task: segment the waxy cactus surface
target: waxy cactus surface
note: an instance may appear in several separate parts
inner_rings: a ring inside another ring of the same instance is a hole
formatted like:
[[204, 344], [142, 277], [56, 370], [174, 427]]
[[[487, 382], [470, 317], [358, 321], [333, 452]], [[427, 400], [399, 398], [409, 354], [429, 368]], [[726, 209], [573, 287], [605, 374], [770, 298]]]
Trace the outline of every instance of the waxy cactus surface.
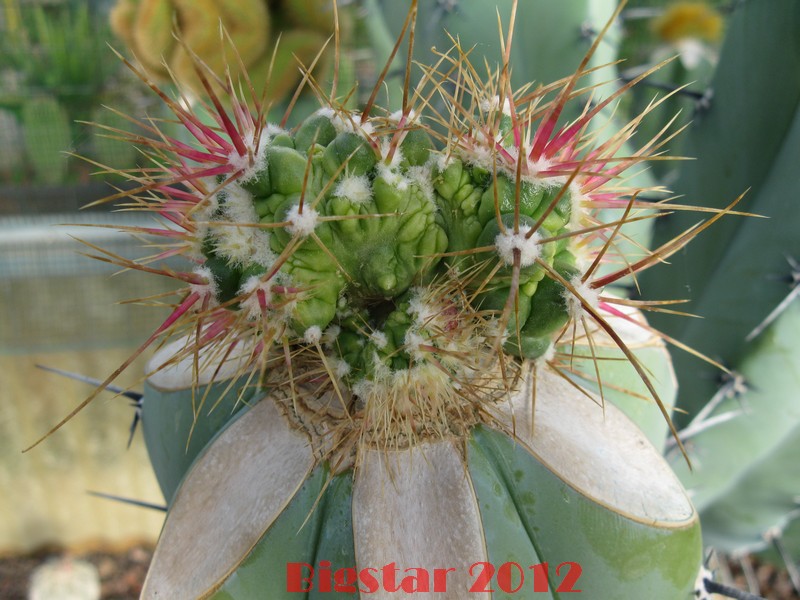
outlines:
[[[652, 270], [643, 279], [645, 285], [662, 293], [676, 280], [693, 296], [686, 310], [704, 318], [682, 320], [659, 316], [657, 322], [664, 330], [725, 366], [727, 373], [688, 355], [676, 355], [681, 393], [678, 401], [685, 414], [675, 418], [685, 425], [683, 436], [694, 467], [689, 470], [677, 452], [669, 458], [702, 513], [706, 542], [720, 551], [737, 556], [774, 546], [797, 515], [800, 480], [796, 466], [800, 431], [800, 355], [797, 350], [800, 237], [796, 234], [800, 219], [797, 204], [800, 186], [797, 175], [797, 157], [800, 152], [800, 40], [800, 7], [794, 2], [751, 0], [736, 7], [712, 86], [711, 104], [698, 110], [686, 141], [685, 152], [698, 159], [681, 165], [675, 192], [700, 199], [710, 207], [723, 206], [727, 194], [748, 189], [741, 206], [760, 218], [728, 219], [689, 252], [675, 255], [672, 266]], [[656, 233], [665, 240], [688, 223], [688, 215], [680, 214], [666, 219]], [[796, 560], [800, 544], [796, 536], [784, 542], [793, 548]]]

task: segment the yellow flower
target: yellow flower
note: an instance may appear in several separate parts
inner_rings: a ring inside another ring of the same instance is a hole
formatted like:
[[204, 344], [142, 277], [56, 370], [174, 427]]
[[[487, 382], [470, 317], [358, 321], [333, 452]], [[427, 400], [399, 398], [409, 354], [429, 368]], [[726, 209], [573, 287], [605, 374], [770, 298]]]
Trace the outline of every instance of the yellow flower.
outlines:
[[723, 27], [723, 19], [719, 12], [704, 2], [676, 2], [669, 7], [660, 18], [653, 23], [654, 33], [667, 42], [675, 42], [689, 38], [693, 38], [715, 43], [720, 39]]

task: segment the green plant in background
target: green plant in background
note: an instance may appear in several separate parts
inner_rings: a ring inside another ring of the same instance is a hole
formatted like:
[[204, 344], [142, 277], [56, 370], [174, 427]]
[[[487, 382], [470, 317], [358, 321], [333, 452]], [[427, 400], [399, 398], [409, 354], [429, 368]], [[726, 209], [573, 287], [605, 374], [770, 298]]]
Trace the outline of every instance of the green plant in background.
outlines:
[[[8, 25], [1, 44], [2, 52], [2, 66], [13, 70], [21, 80], [21, 86], [16, 102], [22, 102], [29, 93], [46, 92], [54, 94], [70, 113], [84, 119], [88, 116], [87, 108], [92, 106], [103, 90], [107, 80], [119, 67], [107, 51], [106, 42], [109, 38], [109, 28], [91, 10], [87, 3], [66, 4], [62, 6], [45, 6], [41, 4], [21, 5], [13, 0], [7, 8], [7, 14], [17, 14], [16, 20]], [[15, 102], [14, 96], [2, 95], [3, 104]]]
[[[103, 17], [85, 3], [67, 3], [52, 5], [33, 3], [20, 4], [17, 0], [11, 0], [5, 4], [6, 28], [0, 40], [0, 68], [5, 82], [0, 94], [0, 103], [24, 130], [27, 153], [24, 167], [6, 173], [11, 182], [24, 182], [30, 172], [36, 182], [55, 184], [80, 178], [80, 169], [63, 153], [75, 149], [102, 163], [109, 163], [118, 168], [130, 167], [134, 164], [97, 152], [109, 148], [101, 143], [94, 149], [84, 145], [89, 137], [87, 127], [79, 122], [91, 119], [102, 102], [129, 95], [130, 86], [119, 78], [120, 66], [106, 46], [111, 32]], [[12, 146], [5, 146], [2, 152], [12, 152]]]
[[[689, 253], [679, 253], [672, 259], [673, 265], [656, 269], [643, 278], [644, 285], [664, 295], [670, 289], [693, 299], [687, 310], [703, 318], [686, 320], [659, 316], [655, 321], [660, 328], [727, 367], [729, 371], [720, 378], [719, 371], [688, 356], [675, 355], [681, 390], [678, 405], [685, 411], [677, 416], [695, 470], [689, 471], [676, 453], [672, 462], [700, 510], [707, 543], [727, 553], [738, 555], [772, 546], [797, 515], [799, 486], [797, 460], [800, 438], [800, 356], [798, 352], [798, 257], [800, 253], [797, 159], [800, 154], [800, 123], [797, 108], [800, 97], [800, 7], [796, 2], [751, 0], [739, 4], [729, 23], [729, 31], [711, 87], [714, 95], [709, 106], [698, 110], [685, 142], [684, 153], [697, 159], [681, 165], [674, 191], [701, 200], [709, 207], [721, 207], [729, 194], [750, 188], [742, 204], [744, 210], [765, 217], [725, 221]], [[662, 221], [656, 236], [666, 239], [692, 222], [690, 215], [676, 214]], [[800, 539], [794, 534], [782, 543], [800, 553]]]
[[26, 154], [38, 180], [47, 183], [58, 183], [64, 180], [67, 169], [67, 158], [64, 153], [71, 146], [71, 131], [66, 109], [53, 97], [43, 96], [26, 102], [22, 109], [22, 123]]
[[[192, 145], [150, 127], [151, 138], [130, 137], [147, 148], [153, 164], [131, 177], [137, 189], [118, 195], [166, 223], [139, 232], [164, 239], [162, 254], [142, 265], [108, 254], [101, 259], [172, 277], [185, 285], [170, 315], [133, 356], [165, 337], [164, 346], [153, 359], [142, 405], [145, 440], [170, 509], [143, 597], [290, 598], [288, 563], [301, 563], [303, 587], [312, 569], [368, 568], [446, 565], [455, 570], [447, 588], [462, 594], [475, 579], [475, 562], [565, 565], [535, 589], [529, 574], [525, 595], [556, 598], [569, 587], [594, 597], [686, 599], [703, 590], [697, 514], [656, 447], [662, 443], [675, 389], [668, 354], [637, 309], [660, 306], [619, 298], [608, 287], [667, 258], [726, 211], [721, 209], [701, 227], [677, 233], [654, 252], [622, 253], [623, 228], [674, 207], [640, 199], [654, 190], [629, 186], [628, 175], [660, 149], [660, 139], [634, 138], [642, 118], [603, 130], [596, 123], [630, 85], [600, 97], [591, 60], [607, 33], [598, 27], [576, 72], [552, 85], [513, 87], [511, 57], [521, 36], [509, 25], [499, 68], [486, 70], [454, 41], [424, 65], [414, 87], [406, 75], [398, 111], [382, 109], [372, 101], [382, 89], [382, 77], [366, 106], [356, 112], [341, 101], [353, 92], [335, 79], [316, 113], [289, 130], [286, 122], [268, 123], [247, 81], [218, 80], [222, 101], [201, 64], [196, 73], [212, 97], [197, 110], [161, 95], [194, 140]], [[191, 260], [185, 271], [157, 264], [177, 254]], [[564, 573], [577, 564], [583, 571], [577, 588]], [[496, 581], [502, 592], [520, 582], [513, 575]], [[358, 594], [340, 580], [342, 598]], [[414, 2], [400, 36], [417, 15]], [[632, 137], [638, 150], [625, 151]]]

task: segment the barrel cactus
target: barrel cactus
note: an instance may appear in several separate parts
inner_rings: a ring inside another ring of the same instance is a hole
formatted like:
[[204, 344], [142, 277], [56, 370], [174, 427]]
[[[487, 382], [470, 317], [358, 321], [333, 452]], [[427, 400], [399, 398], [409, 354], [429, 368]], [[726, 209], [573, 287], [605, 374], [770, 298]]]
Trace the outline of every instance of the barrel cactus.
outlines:
[[[358, 112], [343, 106], [334, 86], [318, 111], [293, 128], [267, 122], [263, 110], [250, 111], [238, 85], [221, 81], [225, 102], [210, 84], [206, 118], [160, 92], [195, 143], [172, 138], [146, 123], [153, 138], [131, 137], [150, 148], [153, 165], [132, 177], [135, 187], [118, 195], [165, 223], [139, 232], [164, 239], [163, 251], [141, 264], [107, 254], [103, 259], [173, 278], [186, 284], [171, 313], [133, 356], [166, 337], [151, 362], [141, 409], [145, 440], [169, 510], [142, 597], [275, 598], [336, 594], [340, 597], [446, 592], [448, 597], [552, 597], [579, 590], [594, 598], [690, 598], [702, 585], [700, 530], [696, 511], [674, 474], [637, 422], [662, 443], [675, 388], [667, 352], [638, 309], [658, 306], [657, 302], [636, 303], [605, 290], [622, 278], [646, 269], [682, 247], [701, 227], [679, 235], [653, 252], [620, 256], [615, 243], [624, 224], [650, 218], [664, 208], [637, 198], [642, 190], [626, 187], [626, 174], [659, 150], [658, 138], [621, 157], [618, 151], [635, 133], [640, 117], [609, 136], [592, 133], [593, 120], [629, 87], [597, 100], [580, 89], [601, 32], [574, 74], [552, 85], [512, 89], [509, 77], [513, 27], [508, 30], [504, 63], [483, 75], [457, 43], [424, 70], [415, 88], [405, 87], [400, 111], [382, 111], [371, 101]], [[562, 121], [566, 105], [581, 102], [574, 121]], [[447, 110], [424, 114], [435, 96]], [[415, 2], [402, 30], [414, 29]], [[614, 210], [618, 216], [607, 223], [596, 216]], [[188, 259], [189, 268], [175, 268], [178, 255]]]

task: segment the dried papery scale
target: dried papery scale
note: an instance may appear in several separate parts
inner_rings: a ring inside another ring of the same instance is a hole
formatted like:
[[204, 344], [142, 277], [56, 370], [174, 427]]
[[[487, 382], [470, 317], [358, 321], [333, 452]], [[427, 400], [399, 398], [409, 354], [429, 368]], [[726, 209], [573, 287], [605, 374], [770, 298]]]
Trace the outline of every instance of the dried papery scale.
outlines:
[[[174, 278], [186, 284], [170, 315], [135, 355], [160, 339], [169, 340], [153, 358], [142, 405], [145, 439], [170, 508], [143, 597], [292, 597], [290, 564], [356, 568], [453, 568], [448, 592], [465, 595], [474, 563], [577, 563], [583, 570], [580, 588], [595, 597], [675, 599], [691, 593], [701, 563], [697, 514], [677, 480], [642, 432], [606, 398], [631, 395], [636, 403], [652, 402], [665, 417], [674, 387], [665, 348], [632, 303], [604, 291], [604, 287], [668, 257], [726, 211], [639, 258], [614, 255], [622, 224], [684, 206], [646, 203], [623, 185], [623, 174], [658, 151], [660, 140], [651, 140], [632, 156], [616, 156], [640, 119], [602, 142], [585, 129], [618, 94], [592, 105], [590, 91], [579, 88], [601, 33], [574, 75], [552, 86], [511, 91], [508, 74], [513, 25], [508, 28], [505, 65], [482, 76], [457, 44], [424, 72], [414, 91], [406, 85], [401, 111], [384, 113], [371, 102], [359, 113], [346, 108], [309, 76], [306, 83], [319, 94], [321, 109], [293, 129], [267, 123], [261, 107], [250, 113], [240, 93], [251, 85], [216, 77], [198, 61], [195, 69], [211, 98], [202, 105], [216, 125], [159, 91], [196, 143], [181, 142], [144, 123], [151, 137], [130, 136], [152, 156], [152, 167], [129, 175], [137, 189], [120, 194], [127, 206], [158, 214], [166, 225], [140, 231], [166, 240], [161, 254], [139, 265], [106, 253], [98, 258]], [[537, 588], [531, 595], [558, 598], [559, 578], [552, 573]], [[576, 122], [563, 124], [559, 118], [569, 100], [586, 103]], [[603, 224], [594, 215], [597, 209], [618, 208], [619, 220]], [[191, 266], [180, 273], [158, 263], [186, 256]], [[401, 593], [425, 592], [422, 579], [398, 583]], [[425, 116], [435, 96], [448, 111]], [[375, 591], [378, 597], [395, 597], [386, 580]], [[405, 23], [413, 38], [415, 3]], [[619, 263], [600, 274], [599, 263]], [[604, 386], [604, 370], [616, 373]]]

